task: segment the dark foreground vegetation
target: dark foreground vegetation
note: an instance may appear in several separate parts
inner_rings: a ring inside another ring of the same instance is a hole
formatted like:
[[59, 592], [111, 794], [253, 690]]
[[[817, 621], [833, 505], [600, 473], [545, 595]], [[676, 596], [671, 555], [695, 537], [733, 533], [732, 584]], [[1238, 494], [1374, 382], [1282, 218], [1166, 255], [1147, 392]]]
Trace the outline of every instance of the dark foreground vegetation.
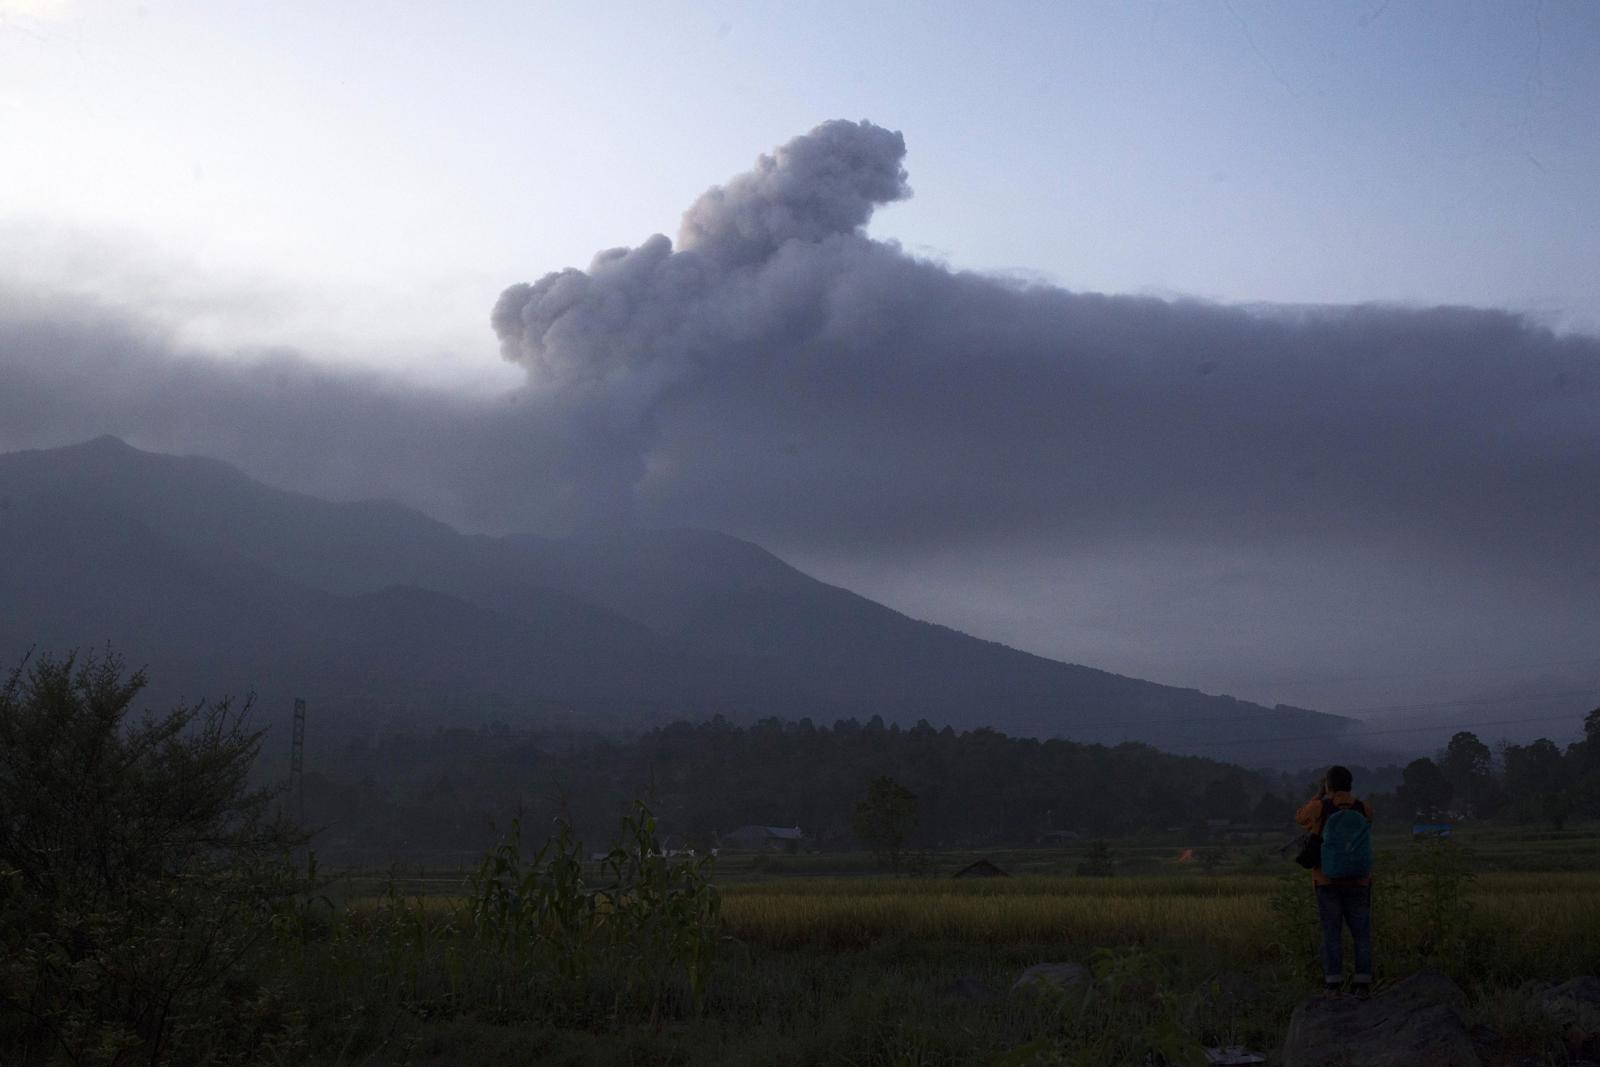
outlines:
[[[475, 1064], [1051, 1064], [1198, 1063], [1207, 1044], [1280, 1048], [1292, 1012], [1314, 980], [1315, 921], [1305, 875], [1256, 844], [1202, 845], [1199, 857], [1171, 847], [1169, 828], [1104, 843], [990, 852], [1011, 878], [951, 880], [975, 852], [930, 851], [917, 878], [869, 875], [872, 858], [823, 854], [668, 857], [657, 817], [638, 805], [612, 825], [614, 846], [597, 850], [563, 821], [507, 818], [500, 841], [467, 870], [325, 876], [270, 794], [248, 784], [261, 738], [224, 704], [138, 720], [130, 714], [141, 683], [110, 661], [38, 660], [0, 693], [0, 1063]], [[1447, 840], [1391, 834], [1381, 839], [1376, 905], [1381, 992], [1411, 971], [1442, 970], [1465, 988], [1464, 1013], [1486, 1063], [1565, 1063], [1600, 1026], [1589, 1006], [1552, 1016], [1547, 986], [1600, 969], [1600, 840], [1583, 828], [1531, 831], [1484, 826]], [[1064, 966], [1032, 991], [1012, 989], [1023, 969], [1047, 961]], [[1217, 782], [1267, 784], [1236, 771], [1190, 782], [1202, 795]], [[848, 783], [849, 822], [871, 777]], [[905, 765], [861, 759], [860, 771], [906, 773]], [[712, 725], [713, 737], [760, 738], [762, 733]], [[848, 729], [813, 745], [860, 744]], [[1174, 773], [1217, 766], [1174, 761]], [[1000, 753], [1015, 742], [983, 738]]]

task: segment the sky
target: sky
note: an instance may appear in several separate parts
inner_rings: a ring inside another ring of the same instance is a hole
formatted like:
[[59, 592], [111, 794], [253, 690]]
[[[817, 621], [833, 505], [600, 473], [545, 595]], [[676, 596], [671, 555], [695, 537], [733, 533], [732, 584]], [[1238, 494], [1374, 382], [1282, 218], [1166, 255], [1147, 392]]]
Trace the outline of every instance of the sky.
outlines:
[[760, 541], [810, 571], [914, 614], [1048, 655], [1171, 683], [1342, 712], [1528, 717], [1595, 684], [1600, 380], [1600, 6], [1580, 3], [805, 5], [88, 3], [79, 0], [0, 0], [0, 448], [52, 445], [112, 431], [145, 446], [218, 455], [278, 484], [336, 496], [393, 495], [473, 529], [558, 529], [611, 520], [711, 526]]

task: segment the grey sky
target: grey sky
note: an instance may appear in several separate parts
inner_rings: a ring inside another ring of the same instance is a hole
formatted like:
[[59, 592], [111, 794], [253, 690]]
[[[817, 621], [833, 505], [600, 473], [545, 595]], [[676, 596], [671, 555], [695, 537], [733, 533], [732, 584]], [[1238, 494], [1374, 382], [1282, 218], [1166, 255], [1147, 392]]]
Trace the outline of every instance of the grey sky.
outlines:
[[[708, 183], [746, 168], [754, 153], [830, 117], [870, 117], [911, 137], [919, 195], [882, 214], [874, 232], [961, 267], [1043, 274], [1076, 291], [1185, 293], [1230, 301], [1463, 303], [1527, 310], [1596, 327], [1600, 225], [1590, 179], [1600, 171], [1600, 10], [1590, 3], [1439, 3], [953, 4], [761, 4], [344, 4], [0, 0], [0, 226], [28, 229], [25, 275], [150, 305], [153, 276], [182, 281], [176, 317], [189, 338], [228, 345], [297, 344], [325, 359], [360, 360], [435, 380], [503, 387], [513, 380], [487, 356], [481, 309], [510, 278], [665, 230]], [[218, 306], [196, 314], [201, 291]]]
[[[393, 494], [457, 522], [489, 529], [630, 518], [726, 528], [902, 609], [1052, 655], [1164, 681], [1342, 711], [1519, 684], [1545, 690], [1596, 681], [1597, 363], [1600, 132], [1600, 16], [1591, 5], [1370, 4], [1329, 11], [1252, 4], [963, 8], [630, 7], [598, 19], [586, 8], [450, 5], [351, 8], [153, 3], [141, 6], [0, 3], [0, 243], [0, 447], [54, 443], [115, 431], [142, 445], [217, 454], [275, 482], [339, 496]], [[898, 196], [898, 141], [874, 134], [783, 185], [743, 178], [754, 158], [832, 116], [868, 118], [904, 135], [911, 198]], [[515, 305], [522, 332], [498, 319], [512, 364], [497, 359], [485, 315], [505, 286], [566, 268], [579, 294]], [[1338, 304], [1354, 300], [1386, 306], [1241, 310], [1241, 303]], [[646, 240], [699, 203], [680, 241]], [[632, 250], [589, 268], [602, 248]]]

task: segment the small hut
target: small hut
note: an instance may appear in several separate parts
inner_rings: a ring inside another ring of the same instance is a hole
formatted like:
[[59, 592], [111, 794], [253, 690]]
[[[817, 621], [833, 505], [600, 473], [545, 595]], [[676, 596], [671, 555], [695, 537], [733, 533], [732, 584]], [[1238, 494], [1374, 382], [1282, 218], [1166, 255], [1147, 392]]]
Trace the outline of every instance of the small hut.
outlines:
[[981, 859], [957, 871], [952, 877], [958, 878], [981, 877], [979, 878], [1007, 877], [1008, 873], [986, 859]]
[[747, 825], [721, 835], [721, 844], [725, 847], [753, 851], [796, 851], [804, 841], [804, 835], [799, 827], [779, 827], [755, 825]]

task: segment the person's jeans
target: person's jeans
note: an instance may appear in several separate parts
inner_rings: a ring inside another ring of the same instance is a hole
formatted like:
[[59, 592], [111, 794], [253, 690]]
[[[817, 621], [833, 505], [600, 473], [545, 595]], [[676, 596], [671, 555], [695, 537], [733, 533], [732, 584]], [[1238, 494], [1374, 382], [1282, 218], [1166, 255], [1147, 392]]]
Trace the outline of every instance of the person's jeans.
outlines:
[[1342, 935], [1344, 926], [1348, 925], [1354, 942], [1355, 972], [1353, 979], [1356, 983], [1370, 983], [1372, 979], [1370, 886], [1342, 885], [1318, 886], [1315, 891], [1322, 932], [1321, 957], [1326, 984], [1343, 983]]

